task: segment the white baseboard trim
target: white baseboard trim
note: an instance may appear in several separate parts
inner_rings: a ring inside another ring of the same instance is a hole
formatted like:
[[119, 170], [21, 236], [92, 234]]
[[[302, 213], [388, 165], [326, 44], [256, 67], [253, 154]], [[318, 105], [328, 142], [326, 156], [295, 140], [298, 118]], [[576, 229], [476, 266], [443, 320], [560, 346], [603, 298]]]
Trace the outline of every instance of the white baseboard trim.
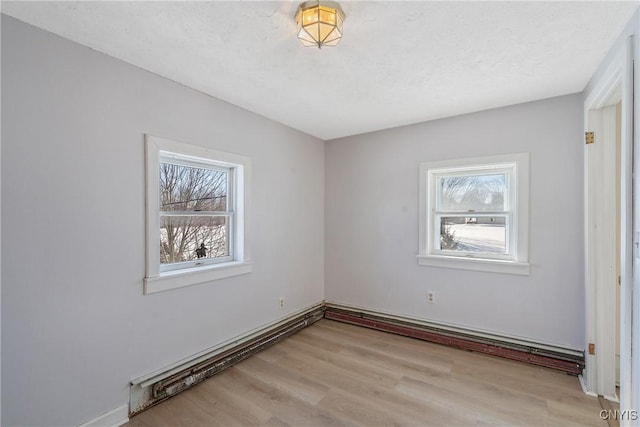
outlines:
[[96, 418], [80, 425], [79, 427], [118, 427], [128, 422], [129, 421], [128, 414], [128, 404], [123, 404], [123, 405], [103, 414]]
[[597, 394], [593, 392], [587, 390], [586, 384], [584, 378], [582, 374], [581, 374], [579, 375], [578, 376], [579, 382], [583, 392], [586, 395], [594, 397], [597, 397]]
[[609, 395], [605, 395], [604, 398], [609, 401], [615, 403], [620, 404], [620, 402], [619, 397], [615, 395], [611, 396]]

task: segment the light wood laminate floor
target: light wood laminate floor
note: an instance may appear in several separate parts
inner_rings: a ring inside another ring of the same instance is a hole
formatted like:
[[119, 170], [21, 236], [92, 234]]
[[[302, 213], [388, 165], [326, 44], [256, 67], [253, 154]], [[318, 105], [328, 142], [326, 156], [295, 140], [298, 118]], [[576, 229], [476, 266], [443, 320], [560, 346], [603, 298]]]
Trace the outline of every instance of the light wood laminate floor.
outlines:
[[583, 394], [577, 378], [560, 372], [487, 355], [469, 352], [324, 319], [293, 336], [131, 419], [127, 427], [264, 425], [269, 426], [338, 426], [351, 425], [374, 426], [401, 425], [428, 426], [496, 426], [501, 425], [556, 426], [608, 426], [599, 416], [601, 408], [598, 399]]

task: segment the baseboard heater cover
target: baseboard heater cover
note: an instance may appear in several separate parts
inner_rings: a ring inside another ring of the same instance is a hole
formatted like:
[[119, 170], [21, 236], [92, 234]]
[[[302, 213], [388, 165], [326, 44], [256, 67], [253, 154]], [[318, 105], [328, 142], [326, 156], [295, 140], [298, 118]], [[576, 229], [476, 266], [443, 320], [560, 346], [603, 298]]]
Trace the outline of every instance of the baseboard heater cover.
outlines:
[[585, 364], [584, 357], [584, 352], [572, 351], [555, 351], [544, 347], [549, 346], [537, 346], [519, 343], [497, 337], [488, 337], [430, 326], [381, 314], [376, 314], [346, 307], [327, 304], [325, 308], [325, 318], [383, 331], [462, 349], [501, 357], [559, 370], [574, 375], [581, 374]]
[[255, 354], [281, 341], [323, 318], [329, 319], [467, 350], [488, 354], [563, 371], [575, 375], [581, 374], [584, 367], [584, 352], [575, 350], [555, 348], [546, 345], [514, 341], [506, 337], [478, 333], [423, 323], [416, 319], [411, 319], [330, 303], [324, 303], [309, 308], [286, 319], [239, 338], [230, 345], [222, 345], [218, 350], [214, 349], [183, 363], [132, 381], [129, 409], [129, 417], [133, 416], [169, 398]]
[[220, 352], [212, 350], [209, 358], [198, 357], [195, 363], [187, 363], [177, 368], [171, 368], [169, 377], [160, 373], [153, 378], [142, 381], [132, 381], [129, 413], [130, 417], [135, 415], [169, 398], [255, 354], [279, 342], [323, 318], [324, 307], [322, 304], [311, 308], [304, 312], [293, 316], [277, 324], [259, 331], [254, 335], [242, 340], [237, 346], [226, 348]]

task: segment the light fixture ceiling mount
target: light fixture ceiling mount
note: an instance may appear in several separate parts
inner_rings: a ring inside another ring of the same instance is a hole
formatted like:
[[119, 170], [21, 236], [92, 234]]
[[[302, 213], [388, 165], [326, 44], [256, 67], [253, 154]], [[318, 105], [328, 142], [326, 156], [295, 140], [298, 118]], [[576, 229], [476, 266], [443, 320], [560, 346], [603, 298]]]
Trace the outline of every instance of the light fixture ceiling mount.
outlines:
[[297, 37], [303, 45], [308, 47], [315, 46], [319, 48], [326, 46], [334, 46], [339, 42], [342, 37], [342, 28], [345, 15], [340, 6], [337, 2], [313, 0], [302, 3], [298, 7], [295, 18], [297, 25]]

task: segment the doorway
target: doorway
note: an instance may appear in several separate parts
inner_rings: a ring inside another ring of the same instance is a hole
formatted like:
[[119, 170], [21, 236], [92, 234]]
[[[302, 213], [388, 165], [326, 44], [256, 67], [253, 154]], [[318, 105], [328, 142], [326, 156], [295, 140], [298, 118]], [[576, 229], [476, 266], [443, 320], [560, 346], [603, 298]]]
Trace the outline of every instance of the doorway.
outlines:
[[619, 366], [616, 362], [620, 356], [619, 286], [621, 271], [620, 243], [621, 239], [621, 193], [620, 122], [619, 107], [621, 103], [619, 97], [620, 91], [618, 86], [602, 105], [588, 111], [589, 132], [593, 132], [593, 141], [586, 146], [586, 170], [588, 191], [586, 195], [587, 211], [587, 253], [588, 285], [596, 296], [593, 306], [595, 317], [593, 338], [589, 339], [587, 360], [593, 359], [597, 360], [595, 372], [596, 394], [603, 396], [609, 400], [618, 401], [616, 381], [619, 385]]
[[610, 401], [620, 401], [622, 407], [629, 407], [628, 397], [631, 390], [631, 307], [633, 235], [632, 226], [633, 102], [633, 59], [630, 41], [611, 64], [585, 102], [585, 130], [593, 139], [587, 138], [584, 152], [585, 178], [585, 250], [586, 318], [585, 369], [582, 379], [585, 393], [602, 396]]

